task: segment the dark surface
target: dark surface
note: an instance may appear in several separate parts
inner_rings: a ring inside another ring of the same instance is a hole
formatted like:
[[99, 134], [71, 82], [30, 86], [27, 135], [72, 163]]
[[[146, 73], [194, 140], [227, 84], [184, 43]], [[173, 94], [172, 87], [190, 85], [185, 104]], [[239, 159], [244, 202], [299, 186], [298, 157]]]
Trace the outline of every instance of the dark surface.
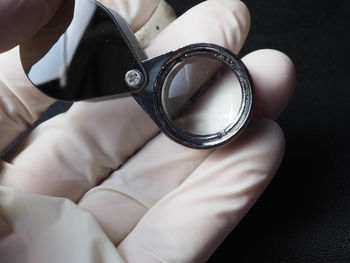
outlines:
[[[259, 201], [211, 258], [210, 262], [346, 262], [350, 262], [350, 178], [348, 168], [350, 161], [350, 144], [348, 123], [350, 123], [350, 68], [349, 57], [350, 39], [350, 3], [345, 1], [327, 1], [245, 0], [252, 14], [252, 29], [245, 48], [242, 55], [261, 48], [274, 48], [287, 53], [295, 62], [298, 76], [297, 89], [294, 99], [279, 121], [286, 134], [287, 144], [287, 152], [281, 168], [272, 183]], [[181, 5], [177, 10], [181, 12], [197, 1], [176, 1], [171, 1], [175, 6]]]
[[[332, 262], [350, 262], [350, 178], [348, 168], [350, 161], [350, 144], [348, 123], [350, 122], [350, 83], [349, 64], [350, 3], [345, 1], [327, 1], [245, 0], [252, 14], [252, 29], [245, 48], [242, 54], [261, 48], [275, 48], [288, 54], [296, 64], [298, 76], [297, 90], [294, 99], [279, 121], [286, 134], [287, 144], [287, 152], [281, 168], [272, 183], [254, 207], [211, 258], [210, 262]], [[201, 1], [183, 0], [171, 0], [170, 2], [179, 14]]]
[[[212, 257], [211, 262], [350, 262], [350, 179], [348, 169], [350, 161], [350, 143], [348, 126], [350, 119], [350, 83], [349, 64], [350, 3], [343, 1], [292, 1], [270, 0], [266, 1], [246, 0], [252, 16], [252, 29], [243, 54], [262, 48], [275, 48], [288, 54], [296, 63], [298, 78], [296, 94], [292, 102], [279, 121], [285, 132], [287, 140], [287, 152], [281, 168], [272, 183], [262, 197], [247, 216]], [[187, 9], [189, 1], [176, 1], [184, 2]]]

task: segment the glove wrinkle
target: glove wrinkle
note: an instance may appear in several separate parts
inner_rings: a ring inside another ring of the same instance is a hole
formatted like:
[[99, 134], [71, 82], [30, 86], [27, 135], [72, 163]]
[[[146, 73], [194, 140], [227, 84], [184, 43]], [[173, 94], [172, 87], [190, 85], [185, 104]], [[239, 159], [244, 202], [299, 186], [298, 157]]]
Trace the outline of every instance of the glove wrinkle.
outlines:
[[0, 240], [11, 234], [12, 230], [10, 225], [4, 220], [5, 219], [1, 217], [3, 216], [0, 210]]
[[19, 51], [17, 47], [12, 50], [0, 55], [0, 139], [0, 153], [3, 153], [8, 146], [23, 132], [31, 127], [34, 123], [41, 115], [54, 101], [35, 89], [26, 77], [21, 65], [19, 57]]
[[117, 248], [120, 254], [124, 259], [127, 263], [140, 263], [138, 262], [147, 263], [168, 263], [171, 261], [167, 261], [162, 258], [153, 252], [138, 246], [134, 244], [129, 243], [127, 248], [121, 246]]
[[[226, 20], [223, 24], [231, 26], [223, 26], [223, 37], [225, 46], [233, 47], [233, 53], [238, 54], [241, 48], [242, 43], [244, 43], [247, 36], [249, 32], [250, 26], [250, 14], [247, 8], [244, 3], [240, 1], [226, 0], [208, 0], [214, 6], [213, 10], [217, 10], [217, 16], [221, 18]], [[227, 12], [227, 15], [222, 15]]]
[[113, 245], [90, 214], [81, 210], [73, 203], [65, 199], [55, 198], [25, 193], [9, 188], [0, 186], [0, 218], [11, 223], [12, 227], [11, 233], [4, 237], [0, 237], [0, 245], [1, 263], [60, 263], [64, 262], [71, 263], [123, 263], [124, 261], [118, 253]]
[[[1, 263], [107, 263], [204, 262], [248, 211], [268, 184], [276, 171], [284, 151], [283, 133], [274, 122], [265, 120], [253, 121], [237, 141], [214, 151], [197, 151], [183, 147], [171, 141], [161, 133], [145, 113], [131, 98], [117, 100], [111, 100], [98, 103], [84, 102], [77, 103], [66, 113], [52, 119], [38, 128], [14, 152], [12, 164], [1, 163], [0, 182], [27, 191], [68, 198], [76, 202], [84, 195], [77, 205], [66, 199], [31, 194], [0, 186], [0, 247]], [[171, 24], [148, 45], [147, 52], [150, 57], [194, 43], [203, 42], [215, 43], [238, 53], [247, 37], [250, 24], [250, 15], [245, 5], [235, 0], [210, 0], [200, 4]], [[257, 87], [275, 99], [264, 104], [275, 113], [281, 110], [284, 102], [276, 108], [271, 104], [283, 97], [289, 72], [278, 82], [280, 60], [269, 60], [271, 71], [254, 80]], [[111, 4], [120, 5], [121, 11], [130, 12], [129, 16], [135, 29], [160, 8], [160, 0], [105, 0]], [[31, 92], [26, 93], [15, 89], [13, 93], [20, 95], [20, 102], [29, 110], [24, 114], [38, 114], [50, 101]], [[259, 56], [255, 55], [250, 58], [249, 70], [254, 71]], [[10, 68], [0, 59], [0, 71], [7, 76]], [[9, 82], [2, 78], [9, 88], [18, 86], [11, 85], [20, 79], [11, 77]], [[277, 96], [271, 96], [277, 88], [281, 91]], [[34, 102], [43, 100], [36, 107]]]
[[[210, 255], [239, 222], [251, 207], [271, 180], [279, 165], [284, 151], [284, 137], [279, 127], [271, 121], [261, 120], [252, 123], [246, 132], [235, 142], [213, 152], [182, 184], [159, 201], [152, 208], [140, 221], [119, 247], [119, 251], [132, 254], [129, 243], [133, 246], [138, 246], [155, 253], [168, 262], [205, 262]], [[159, 239], [148, 239], [156, 235]]]

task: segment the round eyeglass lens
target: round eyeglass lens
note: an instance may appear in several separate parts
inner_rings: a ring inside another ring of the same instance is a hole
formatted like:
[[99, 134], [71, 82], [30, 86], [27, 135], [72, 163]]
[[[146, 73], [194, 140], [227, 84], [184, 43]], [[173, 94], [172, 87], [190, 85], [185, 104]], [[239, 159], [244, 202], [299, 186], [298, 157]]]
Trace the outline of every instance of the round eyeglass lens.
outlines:
[[205, 136], [220, 133], [232, 127], [238, 121], [241, 114], [243, 97], [241, 85], [236, 75], [229, 66], [218, 60], [208, 57], [194, 56], [175, 65], [165, 80], [162, 90], [162, 102], [163, 108], [168, 119], [173, 125], [182, 131], [198, 136]]

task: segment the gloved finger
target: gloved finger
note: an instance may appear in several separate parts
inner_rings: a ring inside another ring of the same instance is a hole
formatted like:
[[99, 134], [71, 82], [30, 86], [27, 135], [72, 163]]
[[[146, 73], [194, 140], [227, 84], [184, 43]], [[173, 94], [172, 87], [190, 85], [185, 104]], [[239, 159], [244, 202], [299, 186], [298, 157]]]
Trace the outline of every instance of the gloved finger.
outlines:
[[94, 188], [87, 192], [79, 202], [78, 206], [89, 212], [93, 215], [112, 242], [117, 245], [129, 234], [139, 221], [152, 207], [156, 203], [163, 197], [180, 185], [209, 155], [212, 151], [207, 150], [203, 151], [194, 150], [180, 145], [170, 140], [164, 134], [160, 134], [153, 139], [123, 165], [120, 169], [116, 171], [106, 180], [101, 185]]
[[257, 118], [264, 118], [275, 119], [280, 115], [292, 98], [296, 84], [296, 74], [294, 65], [291, 59], [281, 52], [269, 49], [264, 49], [253, 52], [244, 57], [242, 60], [248, 68], [254, 83], [256, 99], [254, 117]]
[[[174, 20], [175, 15], [171, 7], [163, 1], [144, 2], [146, 1], [133, 1], [134, 7], [130, 6], [130, 2], [120, 1], [113, 1], [106, 4], [112, 9], [117, 7], [121, 9], [124, 16], [126, 11], [130, 9], [136, 10], [138, 9], [145, 13], [153, 14], [150, 21], [141, 21], [146, 17], [130, 16], [126, 18], [133, 26], [133, 23], [138, 24], [145, 24], [140, 30], [137, 35], [144, 43], [149, 40], [150, 35], [157, 35], [153, 31], [158, 29], [152, 29], [153, 23], [157, 23], [159, 30], [165, 28], [167, 24]], [[8, 163], [2, 163], [2, 175], [1, 181], [3, 184], [7, 184], [28, 190], [36, 188], [36, 180], [32, 180], [32, 176], [23, 176], [22, 170]], [[19, 83], [23, 82], [27, 85], [28, 81], [26, 77], [25, 77], [19, 61], [18, 53], [14, 54], [12, 51], [4, 54], [6, 58], [2, 60], [3, 64], [3, 68], [6, 73], [6, 77], [8, 77], [8, 82], [12, 84], [15, 92], [18, 92]], [[64, 193], [57, 194], [57, 195], [68, 196], [72, 193], [74, 188], [81, 183], [86, 186], [86, 183], [80, 181], [70, 177], [72, 174], [67, 174], [68, 179], [64, 177], [51, 178], [51, 182], [57, 180], [65, 182], [71, 180], [71, 187], [65, 187]], [[32, 92], [39, 94], [39, 98], [47, 98], [40, 93], [30, 85], [31, 89], [25, 89], [26, 87], [22, 89], [23, 93], [21, 97], [33, 95]], [[11, 71], [5, 67], [6, 63], [14, 61], [16, 66], [15, 70]], [[50, 184], [48, 184], [47, 189], [43, 193], [54, 195], [56, 192], [55, 187], [50, 189]], [[21, 177], [21, 183], [17, 185], [16, 181], [8, 182], [6, 178], [11, 178], [15, 179], [17, 176]], [[31, 165], [34, 170], [41, 165], [35, 160]], [[45, 169], [41, 170], [41, 174], [36, 175], [39, 179], [41, 175], [45, 173]], [[41, 183], [45, 185], [45, 174]], [[41, 143], [46, 142], [45, 138], [44, 138], [40, 139]], [[38, 149], [43, 149], [44, 145], [40, 144], [43, 146], [38, 145]], [[35, 104], [35, 97], [33, 103], [35, 105], [43, 105], [44, 103]], [[104, 110], [108, 108], [108, 104], [104, 104]], [[30, 113], [33, 107], [26, 109]], [[19, 146], [16, 150], [20, 153], [21, 149]], [[28, 97], [25, 97], [24, 103], [28, 101]], [[60, 117], [57, 117], [56, 121], [60, 122]], [[23, 74], [19, 75], [19, 68]], [[23, 174], [30, 174], [30, 170]], [[123, 110], [128, 110], [127, 105]], [[114, 115], [112, 112], [108, 116]], [[22, 148], [25, 148], [25, 144], [23, 144]], [[149, 36], [143, 36], [147, 33]], [[11, 104], [12, 108], [16, 106]], [[84, 118], [84, 114], [80, 117]], [[18, 125], [18, 123], [14, 123], [14, 125]], [[74, 158], [70, 158], [70, 160], [74, 160]], [[57, 165], [61, 165], [58, 161]], [[59, 158], [56, 156], [52, 158]], [[124, 104], [128, 104], [125, 101]], [[17, 137], [17, 134], [13, 135]], [[152, 2], [154, 6], [151, 5]], [[135, 13], [141, 12], [139, 11]]]
[[[0, 55], [0, 96], [1, 98], [0, 111], [3, 118], [0, 119], [0, 152], [3, 152], [14, 139], [31, 126], [40, 116], [54, 101], [34, 88], [26, 76], [23, 70], [19, 55], [19, 49], [18, 47]], [[59, 33], [61, 29], [57, 29], [57, 25], [65, 29], [65, 24], [63, 20], [69, 21], [69, 10], [73, 1], [63, 1], [66, 8], [60, 7], [61, 11], [56, 10], [59, 5], [59, 0], [53, 1], [43, 2], [46, 8], [33, 8], [34, 6], [39, 5], [39, 1], [23, 1], [16, 6], [13, 1], [6, 1], [1, 5], [10, 5], [12, 8], [7, 9], [7, 13], [0, 17], [0, 21], [4, 20], [6, 16], [9, 18], [6, 23], [0, 23], [0, 32], [6, 24], [6, 33], [1, 43], [8, 41], [5, 37], [14, 39], [12, 43], [17, 43], [21, 37], [25, 40], [31, 37], [31, 41], [26, 43], [27, 49], [36, 50], [36, 46], [44, 47], [34, 42], [32, 34], [37, 33], [37, 39], [45, 39], [45, 34]], [[130, 24], [135, 31], [138, 30], [137, 36], [144, 46], [160, 31], [164, 29], [175, 17], [174, 11], [163, 0], [133, 1], [112, 0], [110, 1], [103, 1], [107, 6], [118, 11]], [[16, 23], [11, 23], [10, 14], [16, 11], [20, 15], [16, 15]], [[42, 32], [37, 32], [42, 25], [46, 25]], [[31, 52], [27, 51], [27, 56], [34, 56]], [[34, 12], [42, 13], [42, 15], [33, 15]], [[22, 58], [26, 55], [22, 48]], [[57, 12], [54, 18], [49, 16]], [[47, 24], [50, 18], [52, 19], [51, 24]], [[18, 27], [16, 31], [14, 27]], [[48, 41], [45, 40], [46, 45]]]
[[54, 263], [68, 262], [83, 263], [122, 263], [124, 261], [108, 238], [105, 235], [94, 219], [87, 213], [83, 211], [70, 201], [63, 199], [35, 195], [0, 186], [0, 251], [2, 263], [45, 263], [49, 262]]
[[[0, 32], [1, 36], [0, 45], [0, 53], [10, 49], [19, 44], [23, 46], [32, 46], [34, 50], [42, 48], [48, 44], [50, 38], [54, 39], [65, 30], [71, 20], [71, 17], [74, 6], [74, 0], [64, 1], [60, 0], [48, 1], [41, 1], [37, 0], [29, 1], [21, 1], [3, 0], [0, 5]], [[35, 90], [26, 77], [22, 69], [19, 57], [19, 49], [16, 48], [6, 53], [0, 55], [0, 112], [1, 116], [0, 121], [0, 153], [22, 132], [32, 125], [40, 115], [53, 101], [53, 100]], [[39, 39], [44, 40], [43, 45], [37, 45]], [[24, 53], [25, 56], [29, 54]]]
[[39, 34], [45, 34], [54, 30], [64, 30], [64, 29], [70, 21], [72, 12], [67, 12], [74, 7], [74, 0], [62, 0], [44, 1], [38, 0], [24, 1], [2, 0], [0, 11], [0, 32], [1, 36], [0, 47], [0, 53], [9, 50], [14, 47], [27, 41]]
[[20, 61], [18, 48], [15, 48], [5, 53], [0, 54], [0, 126], [0, 154], [23, 132], [30, 128], [33, 124], [41, 115], [54, 101], [54, 100], [41, 93], [35, 88], [33, 86], [27, 78], [22, 68]]
[[[85, 102], [75, 104], [68, 113], [57, 117], [47, 122], [37, 129], [19, 149], [21, 153], [14, 156], [5, 176], [2, 183], [29, 191], [51, 195], [62, 196], [78, 201], [85, 192], [98, 184], [121, 165], [147, 142], [158, 133], [158, 129], [133, 99], [127, 98], [114, 101], [106, 101], [98, 103]], [[160, 55], [168, 48], [166, 43], [177, 43], [178, 48], [190, 42], [195, 43], [199, 41], [217, 43], [231, 49], [237, 49], [236, 45], [242, 47], [249, 28], [249, 14], [247, 9], [241, 2], [226, 0], [211, 0], [199, 5], [182, 16], [176, 23], [171, 25], [160, 34], [164, 42], [158, 42], [158, 47], [154, 47], [155, 43], [151, 43], [148, 51], [154, 56], [157, 49]], [[26, 171], [28, 180], [21, 179], [16, 169]], [[203, 32], [204, 24], [212, 29]], [[38, 155], [43, 147], [47, 150]], [[203, 23], [192, 23], [198, 20]]]
[[[177, 188], [209, 156], [212, 151], [196, 151], [181, 146], [171, 141], [163, 135], [158, 135], [118, 170], [99, 186], [88, 192], [79, 203], [81, 207], [90, 212], [97, 220], [112, 241], [116, 244], [122, 241], [149, 209], [167, 194]], [[252, 75], [256, 89], [258, 105], [264, 105], [264, 111], [260, 107], [254, 115], [265, 118], [277, 117], [288, 103], [295, 84], [295, 76], [293, 63], [281, 52], [269, 50], [262, 50], [251, 53], [243, 59]], [[124, 211], [123, 216], [117, 215], [118, 211]]]
[[[32, 66], [44, 56], [52, 47], [66, 30], [71, 22], [73, 18], [75, 2], [74, 0], [67, 1], [61, 1], [60, 5], [56, 12], [51, 16], [49, 21], [45, 24], [41, 24], [41, 26], [37, 32], [33, 36], [26, 40], [19, 43], [20, 45], [20, 50], [22, 65], [26, 72], [28, 72]], [[33, 1], [34, 3], [39, 1]]]
[[[196, 43], [213, 43], [228, 48], [237, 55], [242, 48], [248, 35], [250, 27], [250, 15], [248, 9], [241, 1], [235, 0], [209, 0], [200, 4], [193, 8], [171, 24], [167, 30], [160, 33], [158, 37], [154, 39], [146, 50], [150, 58], [179, 48], [188, 45]], [[176, 31], [176, 35], [172, 35], [171, 32], [174, 34]]]
[[282, 132], [274, 122], [262, 120], [252, 122], [245, 134], [236, 142], [213, 152], [178, 188], [171, 192], [154, 205], [122, 243], [118, 246], [118, 250], [126, 261], [131, 262], [204, 262], [247, 212], [265, 188], [278, 168], [284, 149], [284, 137]]

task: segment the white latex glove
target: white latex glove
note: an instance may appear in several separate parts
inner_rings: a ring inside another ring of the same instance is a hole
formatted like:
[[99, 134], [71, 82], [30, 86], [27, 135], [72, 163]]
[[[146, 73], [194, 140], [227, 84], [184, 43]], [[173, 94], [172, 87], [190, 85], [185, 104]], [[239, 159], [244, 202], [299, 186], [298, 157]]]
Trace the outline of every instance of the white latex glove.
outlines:
[[[251, 53], [243, 59], [252, 76], [256, 91], [255, 119], [241, 137], [231, 144], [214, 151], [198, 151], [182, 147], [163, 136], [136, 102], [130, 98], [99, 102], [78, 102], [66, 113], [58, 116], [39, 126], [0, 166], [0, 262], [83, 262], [204, 262], [243, 217], [265, 188], [280, 164], [284, 149], [283, 134], [277, 124], [264, 118], [274, 119], [281, 113], [291, 97], [296, 82], [293, 63], [279, 51], [263, 50]], [[205, 42], [218, 44], [238, 53], [247, 37], [250, 21], [249, 13], [245, 5], [236, 0], [209, 0], [195, 7], [176, 20], [151, 42], [146, 50], [147, 54], [152, 57], [191, 43]], [[0, 151], [4, 150], [10, 142], [34, 122], [53, 101], [36, 91], [25, 78], [18, 61], [18, 51], [15, 49], [0, 56]], [[21, 2], [26, 8], [11, 5], [14, 0], [3, 0], [0, 6], [0, 34], [5, 37], [8, 30], [1, 27], [6, 24], [19, 34], [12, 34], [0, 40], [2, 50], [6, 50], [18, 43], [26, 41], [53, 17], [64, 0], [48, 1], [30, 0]], [[112, 0], [103, 2], [119, 11], [137, 31], [151, 16], [159, 3], [155, 0]], [[36, 17], [26, 4], [35, 2], [46, 7], [34, 9], [39, 13]], [[12, 23], [18, 14], [27, 15], [23, 23]], [[27, 29], [20, 32], [19, 25]], [[30, 19], [36, 27], [30, 27]], [[152, 20], [151, 25], [158, 24]]]

